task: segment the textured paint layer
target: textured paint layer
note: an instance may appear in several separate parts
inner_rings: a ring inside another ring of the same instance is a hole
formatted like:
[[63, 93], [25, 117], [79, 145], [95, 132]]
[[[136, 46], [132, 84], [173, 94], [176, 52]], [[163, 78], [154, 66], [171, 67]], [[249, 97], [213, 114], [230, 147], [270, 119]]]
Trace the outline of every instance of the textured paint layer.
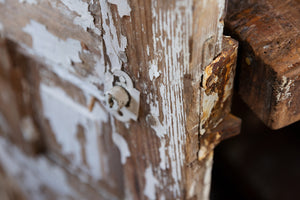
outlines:
[[76, 193], [69, 185], [65, 172], [61, 168], [54, 165], [48, 161], [46, 157], [41, 157], [33, 158], [27, 157], [16, 147], [10, 143], [5, 140], [1, 137], [0, 140], [0, 160], [2, 164], [6, 173], [13, 177], [21, 184], [25, 191], [24, 192], [33, 200], [40, 200], [47, 199], [47, 194], [38, 186], [45, 186], [50, 189], [56, 194], [58, 198], [62, 199], [71, 198], [78, 198]]
[[[149, 76], [152, 81], [160, 75], [163, 79], [163, 84], [158, 88], [156, 93], [160, 94], [161, 102], [157, 101], [158, 96], [149, 96], [149, 100], [151, 109], [150, 112], [155, 122], [151, 126], [155, 131], [157, 136], [161, 138], [160, 157], [161, 161], [159, 170], [164, 170], [168, 168], [171, 172], [174, 183], [169, 187], [174, 196], [181, 196], [180, 183], [182, 176], [181, 171], [184, 164], [184, 156], [183, 144], [185, 144], [185, 114], [183, 103], [183, 82], [181, 81], [185, 73], [188, 73], [189, 63], [189, 48], [188, 39], [191, 34], [192, 14], [192, 1], [176, 1], [175, 8], [168, 8], [171, 10], [161, 10], [156, 0], [152, 0], [152, 9], [153, 21], [152, 25], [153, 37], [153, 50], [155, 59], [149, 63]], [[159, 120], [160, 114], [158, 114], [163, 112], [162, 121]], [[161, 183], [165, 180], [159, 180]], [[160, 66], [159, 71], [157, 66]], [[165, 135], [167, 139], [163, 138]]]
[[19, 0], [20, 3], [24, 3], [33, 4], [37, 4], [37, 0]]
[[94, 23], [94, 19], [88, 9], [89, 5], [88, 3], [80, 0], [61, 0], [62, 3], [70, 10], [76, 12], [78, 16], [74, 18], [74, 24], [76, 24], [80, 26], [86, 30], [88, 28], [92, 29], [95, 33], [99, 35], [101, 34], [100, 30], [96, 27]]
[[126, 16], [130, 16], [131, 9], [127, 1], [128, 0], [108, 0], [109, 3], [117, 5], [118, 9], [119, 16], [121, 17]]
[[131, 156], [130, 155], [130, 151], [127, 143], [123, 136], [116, 132], [115, 127], [114, 120], [111, 116], [112, 127], [113, 131], [112, 136], [113, 141], [116, 145], [118, 148], [120, 152], [121, 158], [121, 163], [124, 164], [126, 163], [127, 157]]
[[[51, 87], [41, 83], [40, 90], [43, 106], [43, 111], [46, 118], [48, 119], [57, 141], [62, 146], [62, 151], [66, 157], [70, 157], [67, 155], [72, 155], [72, 164], [73, 170], [78, 168], [95, 179], [96, 181], [102, 178], [102, 169], [100, 165], [101, 161], [101, 157], [98, 146], [99, 133], [98, 130], [101, 130], [101, 126], [103, 122], [107, 122], [107, 114], [96, 104], [92, 113], [86, 108], [74, 102], [61, 88]], [[78, 126], [83, 127], [86, 140], [85, 151], [85, 155], [82, 155], [81, 148], [83, 148], [77, 138]], [[86, 157], [87, 167], [84, 162], [84, 157]]]
[[65, 41], [57, 37], [48, 31], [45, 26], [33, 20], [31, 20], [29, 24], [26, 25], [23, 29], [24, 32], [29, 34], [32, 38], [32, 48], [36, 54], [49, 60], [55, 63], [64, 65], [65, 66], [69, 66], [73, 62], [82, 62], [79, 56], [79, 52], [81, 52], [81, 46], [79, 41], [69, 38]]
[[155, 187], [160, 183], [158, 181], [153, 174], [152, 167], [153, 166], [149, 166], [145, 171], [145, 179], [146, 181], [144, 191], [144, 195], [148, 197], [149, 200], [154, 200], [156, 199], [156, 195], [154, 194], [156, 194], [155, 189], [156, 191]]
[[287, 99], [292, 95], [291, 93], [291, 89], [294, 85], [294, 81], [290, 79], [289, 81], [287, 78], [288, 77], [283, 76], [281, 82], [281, 83], [277, 92], [276, 98], [277, 102], [286, 100]]

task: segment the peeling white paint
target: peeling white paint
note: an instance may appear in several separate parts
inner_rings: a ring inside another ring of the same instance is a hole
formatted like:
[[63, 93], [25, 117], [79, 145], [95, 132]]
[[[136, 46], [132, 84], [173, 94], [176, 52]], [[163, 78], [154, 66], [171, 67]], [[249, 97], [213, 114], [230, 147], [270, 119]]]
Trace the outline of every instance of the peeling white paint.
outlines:
[[34, 50], [35, 54], [45, 58], [55, 63], [60, 64], [64, 66], [69, 66], [73, 60], [73, 62], [81, 62], [79, 55], [81, 51], [81, 46], [79, 41], [69, 38], [65, 41], [57, 37], [51, 33], [47, 30], [46, 26], [43, 25], [33, 20], [31, 20], [29, 24], [26, 25], [23, 29], [24, 32], [29, 34], [32, 38], [32, 49]]
[[[217, 0], [218, 4], [218, 10], [217, 12], [219, 13], [218, 17], [218, 22], [220, 23], [217, 23], [217, 44], [216, 44], [218, 47], [219, 51], [223, 50], [222, 49], [223, 34], [224, 26], [224, 16], [226, 13], [225, 7], [226, 5], [226, 0]], [[216, 54], [219, 54], [220, 52], [216, 52]]]
[[42, 186], [46, 186], [52, 190], [57, 196], [57, 198], [62, 199], [74, 198], [75, 199], [80, 198], [75, 190], [69, 187], [69, 184], [65, 172], [59, 167], [51, 163], [43, 156], [34, 158], [25, 156], [18, 148], [1, 137], [0, 138], [0, 158], [1, 164], [7, 174], [11, 176], [16, 180], [27, 195], [33, 200], [40, 200], [47, 199], [47, 193], [45, 193]]
[[166, 147], [166, 139], [162, 138], [161, 137], [160, 144], [159, 152], [160, 154], [160, 160], [161, 158], [160, 162], [159, 167], [160, 165], [160, 169], [165, 170], [168, 168], [169, 168], [169, 163], [167, 159], [166, 152], [166, 150], [168, 150]]
[[35, 4], [36, 5], [37, 4], [37, 0], [19, 0], [19, 3], [24, 3], [33, 4], [31, 5]]
[[[192, 32], [192, 9], [193, 1], [180, 0], [175, 2], [175, 7], [162, 11], [158, 5], [156, 0], [152, 0], [152, 13], [153, 21], [152, 25], [153, 39], [153, 51], [155, 59], [149, 63], [149, 76], [152, 81], [161, 74], [164, 84], [157, 88], [161, 101], [158, 101], [158, 96], [152, 96], [149, 101], [151, 108], [150, 113], [157, 122], [161, 118], [162, 121], [151, 126], [156, 133], [157, 136], [161, 138], [160, 157], [161, 160], [158, 171], [167, 169], [171, 171], [173, 181], [173, 185], [167, 187], [173, 194], [175, 198], [181, 195], [180, 183], [182, 175], [181, 171], [184, 164], [184, 157], [185, 131], [185, 113], [183, 103], [183, 83], [182, 81], [184, 74], [188, 73], [189, 65], [189, 46], [188, 42]], [[159, 177], [161, 183], [160, 187], [164, 189], [164, 177]], [[165, 134], [168, 141], [163, 140]], [[146, 52], [150, 52], [150, 48]], [[162, 113], [162, 117], [158, 116]]]
[[[156, 134], [159, 138], [163, 138], [167, 133], [167, 129], [162, 125], [159, 119], [159, 113], [158, 102], [156, 102], [156, 104], [151, 102], [150, 104], [150, 108], [151, 116], [149, 116], [153, 122], [150, 125], [153, 130], [154, 128], [154, 130]], [[150, 96], [151, 95], [147, 96], [150, 97]]]
[[114, 120], [111, 116], [112, 133], [112, 137], [113, 141], [118, 148], [120, 153], [121, 159], [121, 163], [124, 164], [125, 164], [128, 157], [130, 157], [130, 151], [127, 143], [125, 139], [120, 134], [116, 132], [115, 123], [114, 125]]
[[218, 93], [214, 92], [212, 94], [208, 95], [206, 94], [204, 90], [203, 90], [202, 94], [203, 94], [202, 98], [202, 102], [203, 112], [201, 114], [201, 124], [200, 133], [202, 136], [205, 132], [205, 129], [202, 128], [202, 126], [208, 119], [218, 99]]
[[[105, 66], [103, 56], [99, 57], [95, 57], [96, 63], [95, 68], [96, 76], [91, 76], [86, 79], [78, 77], [72, 73], [74, 71], [71, 65], [71, 61], [76, 62], [81, 62], [79, 54], [82, 50], [79, 41], [70, 38], [65, 41], [58, 38], [47, 30], [45, 26], [33, 20], [22, 30], [31, 35], [33, 43], [33, 48], [26, 47], [29, 53], [46, 58], [45, 62], [50, 66], [50, 70], [54, 72], [61, 78], [70, 82], [86, 92], [87, 96], [93, 96], [101, 101], [103, 100], [103, 91], [100, 91], [93, 83], [100, 84], [104, 84], [104, 88], [107, 89], [107, 83], [110, 83], [112, 77], [110, 73], [106, 73], [107, 68], [111, 69], [108, 71], [120, 70], [123, 64], [127, 59], [124, 53], [127, 45], [127, 40], [123, 35], [118, 33], [109, 7], [107, 1], [100, 1], [101, 10], [104, 34], [103, 37], [107, 54], [111, 63], [109, 66]], [[81, 167], [81, 171], [87, 171], [87, 173], [97, 179], [101, 179], [101, 169], [99, 158], [97, 142], [97, 134], [96, 130], [101, 126], [101, 122], [106, 122], [108, 116], [96, 103], [96, 110], [93, 108], [93, 113], [96, 112], [98, 117], [91, 113], [84, 107], [76, 103], [59, 88], [52, 88], [44, 84], [41, 87], [41, 94], [43, 102], [45, 116], [49, 121], [57, 140], [62, 146], [65, 155], [73, 154], [74, 160], [72, 164], [74, 168], [80, 168], [82, 161], [80, 145], [76, 138], [77, 125], [83, 126], [88, 137], [87, 146], [90, 150], [87, 154], [89, 168]], [[88, 3], [80, 1], [62, 0], [62, 3], [80, 16], [75, 18], [74, 23], [80, 25], [84, 28], [90, 27], [94, 29], [94, 21], [88, 10]], [[125, 139], [114, 130], [113, 133], [113, 140], [120, 151], [121, 161], [124, 165], [127, 159], [130, 155], [130, 151]], [[120, 14], [125, 14], [129, 12], [128, 8], [120, 8]], [[115, 130], [115, 123], [112, 119], [112, 128]], [[58, 110], [62, 117], [57, 117]], [[125, 5], [126, 3], [118, 3], [118, 5]], [[98, 123], [94, 122], [98, 120]]]
[[121, 158], [121, 163], [124, 164], [126, 163], [127, 157], [130, 157], [130, 153], [128, 145], [125, 139], [119, 134], [115, 132], [114, 132], [112, 136], [113, 140], [113, 141], [116, 145], [118, 148], [120, 152]]
[[150, 165], [145, 171], [145, 182], [144, 195], [148, 197], [149, 200], [155, 200], [156, 198], [156, 187], [159, 183], [159, 182], [154, 175], [153, 172], [152, 166]]
[[96, 27], [94, 23], [94, 19], [88, 9], [89, 5], [88, 2], [86, 2], [79, 0], [61, 0], [61, 1], [66, 7], [72, 11], [76, 12], [79, 16], [75, 17], [74, 22], [74, 24], [78, 25], [84, 28], [84, 30], [87, 30], [87, 28], [91, 28], [96, 34], [101, 35], [101, 31]]
[[23, 138], [26, 140], [24, 141], [31, 142], [36, 141], [38, 138], [38, 133], [33, 121], [31, 117], [27, 116], [23, 118], [22, 118], [20, 126], [22, 128], [20, 128], [22, 132]]
[[146, 50], [148, 57], [150, 54], [150, 50], [149, 45], [147, 45]]
[[123, 16], [130, 16], [131, 9], [127, 1], [128, 0], [108, 0], [109, 3], [114, 4], [117, 6], [119, 15], [122, 19]]
[[158, 70], [158, 66], [157, 65], [152, 63], [151, 65], [150, 63], [149, 70], [149, 76], [151, 81], [152, 81], [160, 76], [161, 72], [162, 71]]
[[276, 97], [277, 102], [283, 101], [286, 100], [291, 97], [292, 94], [290, 90], [291, 90], [291, 89], [294, 85], [294, 80], [290, 79], [288, 81], [287, 77], [283, 76], [281, 82], [281, 83], [278, 89]]
[[122, 64], [124, 59], [121, 59], [122, 56], [124, 56], [124, 53], [127, 46], [127, 41], [126, 37], [121, 34], [117, 34], [117, 32], [112, 15], [110, 11], [108, 3], [105, 1], [100, 1], [102, 20], [103, 21], [102, 25], [104, 32], [103, 38], [105, 45], [107, 54], [111, 63], [111, 71], [117, 70], [121, 70]]
[[[69, 155], [73, 155], [72, 166], [75, 169], [79, 168], [94, 178], [92, 179], [98, 180], [102, 178], [101, 154], [100, 154], [98, 146], [98, 141], [101, 128], [103, 122], [107, 122], [108, 117], [105, 111], [97, 104], [95, 106], [91, 113], [87, 108], [77, 103], [60, 88], [48, 86], [42, 83], [40, 86], [40, 91], [43, 107], [44, 116], [48, 119], [54, 134], [58, 143], [61, 144], [63, 153], [67, 158]], [[81, 152], [81, 146], [77, 138], [77, 129], [79, 125], [83, 127], [85, 133], [86, 141], [85, 149], [86, 149], [85, 155], [88, 166], [84, 166], [83, 159]]]

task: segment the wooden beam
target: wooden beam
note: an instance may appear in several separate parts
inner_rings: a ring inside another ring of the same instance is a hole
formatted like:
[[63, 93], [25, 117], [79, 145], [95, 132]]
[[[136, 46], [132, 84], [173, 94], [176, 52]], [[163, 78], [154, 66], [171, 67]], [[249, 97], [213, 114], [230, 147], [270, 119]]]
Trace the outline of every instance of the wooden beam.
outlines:
[[299, 1], [269, 0], [261, 1], [243, 1], [241, 4], [234, 1], [228, 1], [229, 12], [225, 22], [231, 34], [239, 40], [241, 45], [240, 58], [239, 91], [242, 98], [266, 125], [273, 129], [278, 129], [300, 120], [300, 109], [299, 105], [300, 99], [300, 37], [300, 11], [299, 13], [300, 5]]

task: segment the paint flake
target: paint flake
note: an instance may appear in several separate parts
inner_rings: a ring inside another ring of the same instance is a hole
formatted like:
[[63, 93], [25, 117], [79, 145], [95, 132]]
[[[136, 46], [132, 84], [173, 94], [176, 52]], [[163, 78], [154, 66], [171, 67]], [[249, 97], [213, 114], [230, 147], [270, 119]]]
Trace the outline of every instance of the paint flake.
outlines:
[[126, 163], [127, 157], [130, 157], [130, 153], [128, 145], [125, 139], [119, 134], [115, 132], [114, 132], [112, 136], [113, 141], [116, 145], [118, 148], [120, 152], [121, 158], [121, 163], [124, 164]]
[[33, 20], [31, 20], [29, 24], [26, 25], [23, 29], [24, 32], [29, 34], [32, 38], [32, 47], [35, 53], [40, 56], [48, 59], [55, 63], [61, 64], [65, 66], [69, 66], [73, 62], [81, 62], [79, 55], [81, 51], [80, 41], [68, 38], [67, 40], [63, 40], [57, 37], [48, 31], [45, 25], [39, 23]]
[[122, 19], [123, 16], [130, 16], [131, 9], [127, 1], [128, 0], [108, 0], [109, 3], [114, 4], [117, 6], [119, 15]]
[[74, 22], [74, 24], [78, 25], [84, 28], [84, 30], [87, 30], [87, 28], [91, 28], [97, 35], [101, 35], [101, 31], [96, 27], [94, 23], [94, 19], [88, 9], [89, 5], [88, 3], [80, 0], [75, 0], [77, 1], [71, 0], [61, 0], [63, 4], [69, 8], [72, 11], [76, 12], [79, 16], [75, 17]]
[[129, 147], [126, 141], [123, 136], [116, 132], [116, 128], [114, 119], [115, 118], [111, 117], [112, 134], [112, 138], [114, 143], [118, 148], [120, 153], [121, 159], [121, 163], [124, 164], [125, 164], [128, 157], [130, 157], [131, 154], [130, 153]]
[[28, 157], [22, 153], [19, 149], [1, 137], [0, 138], [0, 160], [3, 167], [6, 173], [13, 177], [21, 185], [23, 190], [28, 194], [32, 200], [38, 200], [47, 199], [47, 196], [42, 189], [42, 186], [46, 186], [52, 190], [56, 194], [59, 199], [64, 199], [71, 198], [78, 199], [77, 193], [69, 185], [66, 174], [62, 169], [51, 163], [43, 156], [39, 156], [34, 158]]
[[[41, 99], [42, 99], [44, 116], [48, 119], [54, 134], [58, 143], [61, 144], [63, 154], [66, 156], [73, 155], [72, 166], [75, 169], [79, 168], [94, 178], [92, 179], [98, 180], [102, 178], [102, 168], [100, 164], [101, 155], [98, 146], [98, 141], [99, 131], [101, 128], [102, 122], [107, 122], [107, 116], [106, 112], [102, 110], [98, 104], [96, 104], [92, 113], [85, 107], [73, 101], [61, 88], [51, 87], [42, 83], [40, 87]], [[85, 166], [81, 152], [81, 145], [77, 138], [78, 125], [83, 127], [86, 139], [86, 143], [85, 147], [86, 151], [85, 155], [88, 166]]]
[[158, 71], [158, 66], [154, 64], [150, 64], [149, 71], [149, 76], [151, 81], [152, 81], [160, 76], [161, 72], [162, 71]]
[[[162, 75], [163, 83], [158, 89], [159, 96], [154, 96], [149, 99], [149, 102], [153, 102], [150, 112], [153, 117], [158, 120], [161, 112], [163, 114], [161, 123], [155, 123], [159, 126], [150, 126], [156, 131], [156, 135], [162, 138], [165, 133], [169, 141], [161, 142], [160, 153], [160, 157], [161, 161], [159, 170], [163, 170], [167, 168], [171, 172], [173, 180], [172, 185], [167, 185], [175, 198], [181, 195], [180, 183], [182, 175], [181, 168], [184, 164], [184, 150], [182, 145], [185, 143], [185, 128], [184, 123], [185, 119], [183, 101], [183, 85], [182, 81], [184, 74], [189, 73], [189, 46], [188, 42], [192, 32], [192, 9], [193, 1], [180, 0], [176, 1], [175, 8], [163, 12], [158, 5], [156, 0], [152, 0], [152, 13], [153, 21], [152, 25], [153, 39], [153, 47], [151, 47], [151, 52], [153, 51], [155, 59], [151, 63], [161, 63], [160, 72], [154, 67], [149, 70], [149, 76], [152, 80], [157, 76]], [[161, 101], [158, 105], [157, 101], [158, 97]], [[165, 188], [162, 183], [159, 188]], [[165, 180], [163, 176], [160, 182]], [[163, 33], [163, 36], [157, 37]], [[150, 50], [146, 49], [148, 54]]]
[[37, 5], [37, 0], [19, 0], [19, 3], [26, 3], [34, 5]]
[[159, 182], [156, 178], [153, 173], [152, 166], [150, 165], [145, 171], [145, 182], [146, 180], [144, 191], [144, 195], [148, 197], [148, 199], [152, 200], [156, 199], [156, 185], [160, 184], [159, 183]]
[[291, 89], [294, 85], [294, 80], [290, 79], [288, 81], [288, 78], [284, 76], [283, 75], [281, 82], [281, 83], [278, 89], [276, 97], [277, 102], [283, 101], [286, 100], [292, 96]]

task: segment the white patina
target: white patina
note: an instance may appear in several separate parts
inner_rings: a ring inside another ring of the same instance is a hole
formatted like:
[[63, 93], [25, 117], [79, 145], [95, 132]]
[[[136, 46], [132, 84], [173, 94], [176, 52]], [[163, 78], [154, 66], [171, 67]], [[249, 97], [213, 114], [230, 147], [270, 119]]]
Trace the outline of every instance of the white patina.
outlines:
[[213, 94], [207, 95], [204, 90], [202, 98], [202, 102], [203, 112], [201, 114], [201, 128], [200, 133], [202, 136], [205, 132], [205, 128], [204, 130], [203, 127], [202, 127], [208, 119], [212, 111], [215, 106], [217, 101], [218, 101], [218, 93], [214, 92], [211, 93]]
[[[160, 168], [157, 170], [165, 170], [167, 167], [171, 172], [174, 182], [169, 188], [173, 193], [174, 197], [181, 195], [180, 186], [179, 184], [182, 177], [181, 171], [184, 164], [184, 158], [185, 158], [183, 146], [185, 143], [185, 113], [183, 105], [183, 84], [182, 79], [185, 73], [188, 73], [189, 65], [189, 46], [188, 42], [192, 32], [192, 9], [193, 1], [176, 1], [175, 7], [167, 11], [163, 11], [158, 6], [156, 0], [152, 0], [152, 14], [153, 20], [152, 25], [153, 39], [153, 51], [155, 59], [149, 63], [149, 75], [152, 80], [160, 75], [162, 76], [164, 84], [157, 88], [157, 93], [160, 94], [161, 101], [158, 101], [158, 96], [153, 96], [150, 100], [151, 109], [150, 112], [157, 122], [151, 126], [155, 131], [157, 136], [161, 138], [166, 134], [168, 141], [161, 139], [160, 156]], [[159, 114], [163, 112], [162, 122], [159, 121]], [[150, 64], [159, 64], [159, 70]], [[163, 183], [159, 187], [164, 188]], [[178, 58], [183, 58], [182, 60]]]
[[155, 200], [156, 198], [156, 188], [159, 184], [159, 182], [154, 175], [153, 172], [152, 166], [150, 165], [145, 171], [145, 182], [144, 195], [150, 200]]
[[[217, 40], [216, 45], [217, 45], [219, 50], [221, 51], [222, 49], [223, 34], [224, 26], [224, 20], [223, 22], [226, 13], [226, 9], [225, 8], [226, 4], [226, 0], [217, 0], [218, 6], [218, 12], [217, 10], [218, 15], [218, 19], [217, 28], [216, 33], [217, 31]], [[221, 52], [216, 52], [216, 54], [218, 54]]]
[[23, 117], [21, 121], [20, 128], [22, 132], [23, 138], [28, 142], [33, 142], [38, 140], [38, 132], [31, 117], [27, 116], [25, 117]]
[[[24, 32], [28, 34], [32, 37], [32, 48], [35, 54], [47, 59], [48, 60], [55, 63], [60, 64], [66, 67], [70, 66], [71, 62], [81, 62], [79, 55], [81, 51], [81, 46], [79, 41], [69, 38], [67, 40], [63, 40], [57, 37], [53, 34], [49, 32], [45, 26], [33, 20], [31, 20], [29, 24], [26, 25], [23, 29]], [[68, 70], [73, 71], [71, 67], [69, 67]]]
[[[78, 168], [95, 179], [98, 180], [102, 178], [101, 153], [100, 155], [98, 144], [102, 123], [107, 122], [108, 116], [104, 110], [97, 104], [91, 113], [87, 108], [77, 103], [60, 88], [48, 86], [44, 84], [40, 84], [40, 92], [43, 105], [43, 111], [46, 118], [48, 119], [57, 141], [62, 146], [62, 153], [66, 156], [71, 155], [73, 156], [72, 165], [73, 170]], [[77, 138], [78, 126], [81, 126], [84, 130], [86, 140], [85, 151], [86, 149], [85, 155], [81, 154], [81, 148], [83, 148]], [[86, 157], [86, 161], [89, 166], [84, 165], [83, 156]]]
[[117, 6], [119, 15], [122, 19], [123, 16], [130, 16], [131, 9], [127, 1], [128, 0], [108, 0], [109, 3], [114, 4]]
[[153, 63], [151, 63], [149, 67], [149, 77], [151, 81], [152, 81], [160, 76], [161, 72], [162, 71], [158, 70], [158, 68], [157, 64]]
[[96, 27], [94, 23], [94, 19], [88, 9], [89, 5], [88, 2], [87, 2], [80, 0], [61, 0], [61, 1], [68, 9], [77, 13], [78, 15], [78, 16], [74, 18], [74, 24], [81, 26], [86, 32], [87, 28], [88, 28], [92, 29], [97, 35], [101, 35], [101, 31]]
[[48, 199], [47, 195], [44, 191], [40, 186], [45, 186], [56, 194], [58, 199], [62, 199], [73, 198], [75, 199], [80, 198], [77, 193], [70, 187], [68, 182], [66, 173], [59, 167], [55, 165], [50, 162], [43, 156], [34, 158], [25, 156], [19, 149], [1, 137], [0, 138], [0, 161], [6, 173], [14, 178], [22, 187], [25, 191], [24, 192], [33, 200], [39, 200]]
[[[126, 161], [129, 156], [130, 158], [130, 151], [127, 143], [125, 139], [118, 133], [114, 130], [113, 129], [112, 138], [114, 143], [115, 143], [119, 150], [121, 158], [121, 162], [122, 164], [126, 164]], [[114, 123], [112, 124], [113, 128], [115, 126]], [[111, 120], [113, 120], [112, 118]]]
[[19, 0], [20, 3], [24, 3], [33, 4], [37, 4], [38, 3], [37, 0]]
[[123, 59], [121, 59], [121, 55], [124, 55], [125, 50], [127, 46], [127, 39], [121, 34], [117, 34], [117, 30], [114, 24], [112, 15], [109, 7], [107, 2], [103, 1], [100, 1], [101, 10], [102, 18], [103, 23], [102, 24], [104, 31], [103, 39], [105, 44], [107, 56], [108, 56], [111, 63], [111, 71], [117, 70], [121, 70]]
[[276, 98], [277, 102], [283, 101], [286, 100], [291, 97], [292, 93], [291, 94], [291, 89], [294, 85], [294, 80], [291, 79], [287, 80], [289, 79], [285, 76], [283, 76], [279, 87], [277, 93]]

